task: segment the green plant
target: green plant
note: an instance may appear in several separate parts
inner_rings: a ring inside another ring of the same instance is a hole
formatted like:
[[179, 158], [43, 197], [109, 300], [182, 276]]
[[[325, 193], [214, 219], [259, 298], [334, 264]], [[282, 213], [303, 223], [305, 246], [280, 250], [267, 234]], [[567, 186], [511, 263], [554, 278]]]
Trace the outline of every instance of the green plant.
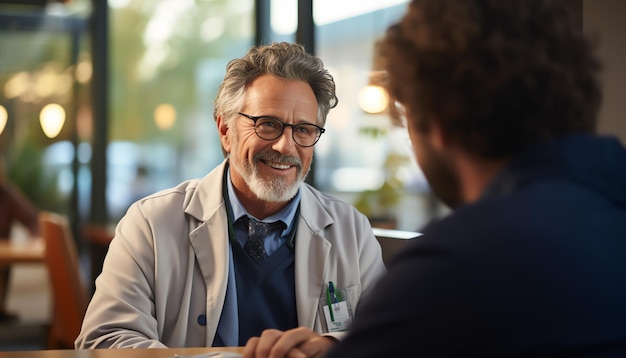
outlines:
[[409, 160], [407, 156], [392, 152], [387, 155], [383, 167], [385, 174], [385, 179], [382, 185], [377, 189], [360, 192], [353, 205], [361, 212], [372, 220], [392, 219], [393, 215], [393, 210], [400, 201], [402, 194], [403, 183], [400, 179], [399, 174], [400, 168], [408, 164]]

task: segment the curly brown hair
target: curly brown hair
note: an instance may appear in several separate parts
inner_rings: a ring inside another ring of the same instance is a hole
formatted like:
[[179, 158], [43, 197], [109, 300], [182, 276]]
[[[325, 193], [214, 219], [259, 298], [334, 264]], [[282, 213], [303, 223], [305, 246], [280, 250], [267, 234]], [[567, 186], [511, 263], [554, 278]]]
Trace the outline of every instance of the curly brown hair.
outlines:
[[597, 113], [601, 103], [601, 92], [598, 80], [600, 64], [593, 52], [591, 41], [583, 36], [581, 25], [574, 24], [572, 15], [562, 3], [546, 0], [413, 0], [402, 19], [388, 29], [381, 43], [381, 55], [389, 77], [387, 86], [390, 93], [407, 107], [416, 128], [427, 129], [432, 121], [437, 121], [448, 134], [468, 152], [487, 158], [497, 159], [513, 155], [535, 144], [567, 133], [594, 133], [597, 125]]

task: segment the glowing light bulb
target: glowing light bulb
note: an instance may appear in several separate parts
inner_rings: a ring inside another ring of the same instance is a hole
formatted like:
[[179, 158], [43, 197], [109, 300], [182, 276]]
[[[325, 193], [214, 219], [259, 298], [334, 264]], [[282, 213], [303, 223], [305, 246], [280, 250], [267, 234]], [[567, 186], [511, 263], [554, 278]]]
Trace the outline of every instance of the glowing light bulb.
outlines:
[[388, 95], [385, 90], [385, 89], [380, 86], [372, 85], [368, 85], [359, 91], [358, 101], [360, 108], [367, 113], [376, 114], [383, 112], [387, 108], [389, 99]]
[[6, 126], [8, 119], [8, 113], [6, 109], [1, 104], [0, 106], [0, 134], [2, 134]]
[[176, 118], [176, 110], [172, 105], [168, 104], [161, 104], [155, 108], [154, 112], [154, 116], [155, 122], [158, 128], [162, 130], [167, 130], [171, 128], [175, 122]]
[[40, 115], [40, 123], [45, 135], [49, 138], [55, 138], [60, 132], [64, 124], [66, 116], [66, 112], [61, 105], [53, 103], [47, 105], [41, 110]]

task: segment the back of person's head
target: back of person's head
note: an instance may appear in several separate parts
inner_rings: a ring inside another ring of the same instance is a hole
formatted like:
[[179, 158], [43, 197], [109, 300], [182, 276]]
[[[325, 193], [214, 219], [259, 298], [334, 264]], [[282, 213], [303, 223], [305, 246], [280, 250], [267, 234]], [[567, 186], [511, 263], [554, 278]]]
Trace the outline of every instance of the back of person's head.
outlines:
[[235, 117], [243, 104], [245, 89], [253, 80], [262, 75], [270, 75], [287, 80], [304, 81], [310, 85], [316, 97], [318, 105], [318, 125], [324, 125], [329, 111], [337, 105], [337, 99], [335, 91], [335, 84], [333, 78], [325, 68], [321, 59], [306, 52], [304, 47], [300, 44], [282, 42], [252, 47], [244, 57], [231, 60], [227, 66], [223, 82], [219, 87], [215, 102], [214, 118], [221, 114], [227, 124]]
[[418, 128], [425, 130], [435, 120], [451, 138], [468, 152], [485, 158], [496, 159], [511, 156], [531, 146], [561, 135], [573, 133], [594, 133], [597, 125], [596, 117], [601, 101], [601, 92], [597, 77], [601, 66], [592, 51], [591, 43], [582, 35], [582, 24], [575, 24], [571, 13], [557, 1], [541, 0], [413, 0], [401, 21], [389, 28], [382, 43], [381, 51], [389, 78], [388, 88], [392, 96], [405, 106]]

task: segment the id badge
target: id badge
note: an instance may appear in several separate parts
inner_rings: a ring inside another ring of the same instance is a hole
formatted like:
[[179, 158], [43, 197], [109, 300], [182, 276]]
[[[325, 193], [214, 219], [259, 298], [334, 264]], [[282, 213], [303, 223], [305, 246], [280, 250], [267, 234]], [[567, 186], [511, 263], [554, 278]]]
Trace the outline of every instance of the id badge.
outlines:
[[334, 332], [346, 331], [353, 319], [352, 307], [347, 299], [347, 291], [344, 289], [337, 289], [332, 281], [329, 282], [324, 294], [320, 299], [320, 309], [325, 333]]

